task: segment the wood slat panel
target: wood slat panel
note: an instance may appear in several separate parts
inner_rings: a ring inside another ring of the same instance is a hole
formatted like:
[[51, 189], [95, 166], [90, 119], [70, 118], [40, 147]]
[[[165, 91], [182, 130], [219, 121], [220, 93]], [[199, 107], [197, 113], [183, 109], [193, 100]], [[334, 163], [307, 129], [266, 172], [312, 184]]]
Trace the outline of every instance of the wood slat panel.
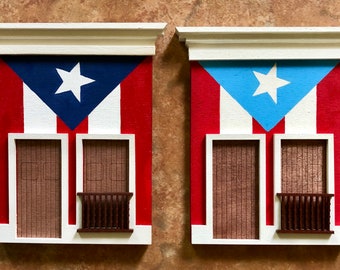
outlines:
[[213, 146], [213, 237], [225, 239], [259, 239], [259, 196], [258, 192], [259, 188], [259, 141], [242, 141], [227, 140], [225, 141], [214, 141]]
[[129, 151], [129, 144], [128, 140], [83, 140], [84, 162], [84, 192], [128, 192]]
[[57, 140], [16, 140], [17, 158], [17, 237], [28, 237], [61, 238], [61, 142]]
[[281, 176], [281, 189], [282, 193], [326, 193], [326, 160], [327, 142], [324, 140], [281, 140]]

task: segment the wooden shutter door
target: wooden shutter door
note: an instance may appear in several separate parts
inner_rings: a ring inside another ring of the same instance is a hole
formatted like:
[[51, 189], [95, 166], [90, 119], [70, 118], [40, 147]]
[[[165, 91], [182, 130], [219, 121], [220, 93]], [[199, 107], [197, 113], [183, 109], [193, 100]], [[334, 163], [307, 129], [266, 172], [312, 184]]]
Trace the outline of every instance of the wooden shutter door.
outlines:
[[281, 229], [277, 232], [284, 233], [324, 233], [329, 234], [334, 232], [330, 230], [330, 200], [333, 194], [326, 194], [327, 188], [327, 165], [326, 161], [327, 155], [327, 140], [281, 140], [281, 187], [282, 193], [277, 194], [281, 201]]
[[61, 142], [57, 140], [16, 140], [17, 170], [17, 237], [24, 237], [61, 238]]
[[326, 161], [327, 141], [323, 140], [282, 140], [281, 145], [281, 164], [282, 162], [281, 173], [282, 177], [281, 182], [281, 193], [326, 193]]
[[104, 192], [128, 192], [128, 162], [129, 158], [128, 154], [129, 148], [129, 142], [126, 140], [83, 140], [84, 162], [84, 192], [95, 192], [99, 193]]
[[83, 176], [82, 211], [82, 229], [79, 229], [80, 232], [100, 231], [133, 232], [129, 227], [129, 203], [132, 193], [128, 193], [129, 188], [128, 184], [129, 176], [129, 140], [83, 140]]
[[251, 140], [233, 140], [217, 141], [213, 141], [213, 238], [228, 239], [258, 239], [259, 237], [259, 155], [259, 142]]

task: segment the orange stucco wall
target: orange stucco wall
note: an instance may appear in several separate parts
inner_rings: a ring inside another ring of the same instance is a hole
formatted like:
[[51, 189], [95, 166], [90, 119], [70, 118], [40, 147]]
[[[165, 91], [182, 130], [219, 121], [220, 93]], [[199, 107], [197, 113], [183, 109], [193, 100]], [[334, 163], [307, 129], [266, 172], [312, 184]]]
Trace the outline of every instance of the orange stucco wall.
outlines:
[[163, 36], [157, 39], [157, 53], [154, 59], [153, 88], [153, 244], [149, 246], [38, 245], [20, 244], [0, 244], [0, 269], [224, 269], [340, 269], [340, 247], [278, 246], [194, 246], [190, 244], [189, 200], [189, 163], [190, 83], [188, 55], [185, 46], [179, 42], [175, 32], [175, 26], [340, 26], [340, 2], [329, 0], [195, 0], [72, 0], [0, 0], [0, 22], [164, 22], [168, 23]]

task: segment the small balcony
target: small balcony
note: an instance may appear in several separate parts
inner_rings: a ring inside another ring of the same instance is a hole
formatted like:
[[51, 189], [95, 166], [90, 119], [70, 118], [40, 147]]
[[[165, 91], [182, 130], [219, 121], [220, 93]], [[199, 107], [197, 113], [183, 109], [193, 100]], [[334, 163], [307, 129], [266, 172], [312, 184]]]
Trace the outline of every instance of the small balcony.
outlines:
[[78, 229], [78, 232], [132, 232], [133, 230], [129, 228], [129, 217], [130, 215], [129, 202], [133, 194], [134, 193], [122, 192], [117, 193], [78, 193], [77, 195], [81, 198], [82, 208], [82, 228]]
[[278, 193], [277, 195], [281, 202], [281, 229], [277, 230], [278, 233], [304, 233], [327, 234], [335, 233], [330, 230], [330, 204], [331, 198], [335, 195], [331, 194], [310, 194], [288, 193]]

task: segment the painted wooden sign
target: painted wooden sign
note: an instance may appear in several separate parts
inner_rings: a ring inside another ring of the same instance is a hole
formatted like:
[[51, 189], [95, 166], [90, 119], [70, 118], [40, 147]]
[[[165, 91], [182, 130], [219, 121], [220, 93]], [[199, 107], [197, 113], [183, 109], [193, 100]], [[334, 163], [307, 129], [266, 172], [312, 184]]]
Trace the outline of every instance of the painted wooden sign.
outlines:
[[191, 216], [192, 244], [340, 244], [340, 217], [339, 196], [340, 192], [339, 141], [339, 128], [340, 114], [337, 109], [340, 103], [340, 65], [335, 52], [340, 49], [334, 42], [340, 38], [339, 28], [319, 28], [201, 28], [181, 27], [177, 29], [180, 39], [185, 40], [188, 47], [191, 64]]
[[[60, 25], [56, 24], [16, 25], [2, 25], [0, 31], [19, 29], [18, 34], [26, 33], [29, 46], [36, 42], [44, 43], [45, 33], [54, 32], [67, 40], [72, 34], [79, 38], [72, 39], [73, 45], [56, 43], [56, 48], [47, 47], [38, 55], [30, 55], [21, 52], [24, 42], [16, 55], [7, 53], [0, 59], [1, 119], [1, 162], [0, 241], [30, 243], [151, 244], [151, 176], [152, 102], [152, 50], [149, 43], [161, 33], [164, 24], [109, 24], [86, 24]], [[95, 38], [89, 43], [81, 41], [90, 36], [94, 28], [99, 31], [108, 30], [113, 36], [99, 44], [111, 47], [110, 53], [87, 47]], [[126, 40], [121, 35], [130, 40], [132, 49], [136, 46], [133, 36], [141, 33], [149, 32], [144, 45], [140, 37], [135, 51], [124, 51], [118, 47]], [[27, 50], [35, 54], [39, 44]], [[117, 44], [111, 44], [115, 39], [120, 40]], [[79, 46], [79, 51], [73, 51], [75, 46]], [[11, 44], [14, 51], [17, 44]], [[59, 53], [61, 47], [64, 53]]]

